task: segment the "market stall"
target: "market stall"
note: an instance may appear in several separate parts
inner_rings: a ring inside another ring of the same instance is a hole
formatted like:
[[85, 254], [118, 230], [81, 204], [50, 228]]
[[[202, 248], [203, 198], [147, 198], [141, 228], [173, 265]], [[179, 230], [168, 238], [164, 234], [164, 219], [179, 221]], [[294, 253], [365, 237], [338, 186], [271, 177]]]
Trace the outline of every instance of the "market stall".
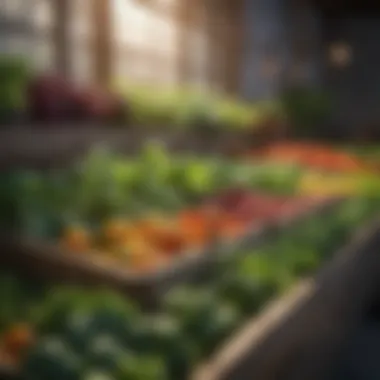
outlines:
[[[41, 379], [50, 379], [60, 373], [66, 379], [108, 378], [146, 380], [186, 379], [216, 355], [221, 347], [247, 322], [255, 324], [257, 317], [269, 302], [287, 293], [294, 284], [313, 275], [334, 257], [339, 248], [348, 244], [354, 231], [376, 218], [380, 201], [376, 196], [379, 185], [376, 175], [356, 173], [356, 182], [367, 186], [350, 187], [350, 192], [342, 191], [335, 185], [311, 195], [303, 182], [315, 172], [302, 165], [255, 162], [188, 155], [173, 155], [158, 145], [149, 145], [137, 156], [128, 158], [97, 148], [86, 158], [72, 166], [46, 171], [12, 171], [3, 175], [2, 212], [2, 267], [6, 272], [1, 276], [3, 296], [0, 321], [3, 362], [9, 373], [26, 374]], [[361, 257], [374, 234], [357, 242], [356, 254]], [[322, 183], [330, 176], [318, 171]], [[231, 368], [239, 367], [237, 358]]]

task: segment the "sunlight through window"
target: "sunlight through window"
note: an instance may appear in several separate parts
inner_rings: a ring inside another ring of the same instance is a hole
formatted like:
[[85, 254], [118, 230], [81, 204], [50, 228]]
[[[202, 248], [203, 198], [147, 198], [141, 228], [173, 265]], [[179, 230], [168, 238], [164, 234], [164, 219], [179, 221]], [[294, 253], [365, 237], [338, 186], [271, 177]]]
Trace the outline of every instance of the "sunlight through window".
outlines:
[[115, 0], [113, 3], [114, 36], [116, 75], [118, 77], [134, 78], [138, 81], [147, 81], [157, 83], [171, 83], [176, 80], [176, 72], [175, 65], [177, 61], [178, 41], [177, 28], [176, 21], [170, 11], [172, 0], [167, 0], [153, 4], [149, 2], [141, 2], [133, 0]]

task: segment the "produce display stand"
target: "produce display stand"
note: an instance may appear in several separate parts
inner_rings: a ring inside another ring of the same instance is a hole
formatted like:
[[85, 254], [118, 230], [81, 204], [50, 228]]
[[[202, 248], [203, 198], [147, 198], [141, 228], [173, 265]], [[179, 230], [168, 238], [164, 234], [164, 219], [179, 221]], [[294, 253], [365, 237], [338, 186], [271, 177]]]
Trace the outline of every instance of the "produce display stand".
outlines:
[[328, 212], [340, 203], [341, 199], [330, 199], [317, 202], [305, 212], [290, 216], [285, 214], [283, 218], [270, 223], [256, 226], [242, 239], [215, 243], [200, 252], [191, 252], [180, 254], [180, 258], [176, 260], [170, 265], [152, 274], [135, 274], [119, 267], [117, 260], [108, 261], [95, 259], [92, 255], [80, 255], [66, 252], [54, 244], [31, 239], [25, 239], [15, 236], [3, 236], [0, 240], [0, 265], [4, 267], [10, 267], [27, 274], [50, 281], [58, 282], [88, 284], [92, 286], [101, 285], [107, 285], [118, 289], [135, 299], [142, 305], [148, 309], [157, 307], [162, 296], [171, 288], [179, 284], [194, 282], [200, 282], [209, 279], [217, 261], [246, 248], [253, 248], [274, 237], [290, 226], [299, 222], [306, 218], [311, 218], [320, 213]]
[[195, 372], [191, 380], [249, 380], [253, 379], [268, 380], [277, 378], [293, 380], [318, 380], [328, 378], [340, 347], [345, 343], [344, 339], [354, 327], [360, 323], [361, 317], [376, 294], [379, 284], [380, 259], [378, 255], [380, 244], [380, 219], [377, 218], [359, 232], [352, 241], [335, 254], [332, 260], [312, 279], [303, 281], [287, 294], [271, 304], [257, 317], [250, 321], [207, 363]]
[[[249, 380], [253, 378], [268, 380], [276, 378], [295, 380], [318, 380], [326, 378], [340, 346], [344, 342], [344, 338], [359, 321], [363, 311], [370, 303], [376, 293], [379, 281], [380, 260], [378, 256], [380, 245], [380, 219], [378, 218], [364, 227], [353, 240], [336, 252], [332, 259], [318, 272], [314, 278], [301, 281], [286, 295], [269, 303], [263, 312], [250, 321], [228, 341], [224, 347], [205, 364], [197, 368], [190, 380]], [[16, 369], [0, 366], [0, 379], [9, 380], [20, 380]]]

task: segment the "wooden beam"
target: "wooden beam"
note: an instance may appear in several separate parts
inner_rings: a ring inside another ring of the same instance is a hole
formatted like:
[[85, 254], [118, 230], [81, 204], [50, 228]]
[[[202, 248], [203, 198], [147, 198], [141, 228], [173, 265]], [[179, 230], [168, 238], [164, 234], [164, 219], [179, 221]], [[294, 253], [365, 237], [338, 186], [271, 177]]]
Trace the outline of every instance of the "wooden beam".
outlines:
[[68, 32], [69, 10], [69, 0], [52, 0], [53, 21], [53, 30], [52, 35], [53, 43], [55, 51], [55, 66], [58, 73], [64, 76], [70, 75], [70, 44]]
[[178, 47], [178, 82], [181, 84], [186, 84], [189, 79], [191, 67], [190, 66], [190, 58], [191, 54], [190, 50], [191, 28], [194, 21], [194, 5], [192, 0], [181, 0], [179, 4], [177, 12], [178, 40], [177, 39]]
[[223, 27], [225, 46], [224, 53], [225, 51], [225, 60], [226, 64], [225, 69], [225, 89], [229, 94], [236, 95], [239, 90], [240, 75], [242, 67], [244, 36], [244, 4], [243, 0], [228, 0], [225, 7], [226, 15], [226, 22]]
[[209, 80], [212, 87], [220, 91], [226, 90], [228, 61], [230, 60], [229, 51], [228, 47], [231, 43], [231, 39], [229, 27], [230, 20], [230, 16], [228, 12], [227, 0], [209, 0], [207, 3], [207, 28], [209, 51]]
[[94, 51], [95, 73], [96, 80], [99, 84], [108, 85], [112, 75], [112, 54], [113, 46], [111, 4], [111, 0], [93, 0], [93, 12], [94, 34]]

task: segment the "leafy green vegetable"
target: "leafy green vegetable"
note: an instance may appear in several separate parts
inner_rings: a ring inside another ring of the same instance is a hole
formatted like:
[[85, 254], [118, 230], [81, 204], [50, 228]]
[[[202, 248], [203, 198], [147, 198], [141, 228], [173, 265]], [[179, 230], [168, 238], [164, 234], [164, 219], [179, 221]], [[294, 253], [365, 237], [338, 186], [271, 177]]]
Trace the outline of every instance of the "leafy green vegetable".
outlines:
[[4, 212], [2, 224], [17, 226], [22, 234], [40, 237], [46, 239], [56, 238], [66, 225], [83, 225], [88, 229], [97, 229], [105, 220], [119, 216], [130, 218], [141, 217], [153, 210], [168, 213], [176, 212], [185, 206], [193, 204], [223, 189], [234, 187], [265, 190], [276, 193], [288, 193], [293, 192], [300, 174], [299, 169], [287, 166], [281, 167], [244, 163], [229, 162], [223, 159], [176, 156], [169, 155], [159, 144], [148, 144], [136, 158], [121, 158], [111, 153], [104, 147], [95, 148], [82, 162], [71, 168], [42, 173], [33, 171], [17, 172], [9, 176], [0, 196], [0, 207], [3, 203]]
[[280, 105], [273, 102], [261, 102], [253, 104], [249, 104], [233, 99], [227, 98], [211, 93], [206, 93], [190, 88], [179, 88], [175, 89], [159, 88], [152, 86], [143, 86], [130, 83], [126, 86], [122, 86], [117, 82], [116, 89], [126, 97], [131, 108], [135, 121], [141, 125], [164, 128], [166, 127], [179, 129], [194, 128], [206, 133], [218, 130], [240, 130], [260, 126], [261, 121], [271, 115], [280, 115]]
[[53, 379], [62, 380], [81, 380], [82, 363], [78, 356], [76, 356], [66, 343], [59, 338], [51, 337], [42, 340], [31, 352], [28, 357], [22, 370], [22, 378], [30, 380], [49, 380]]
[[122, 380], [164, 380], [168, 379], [168, 376], [164, 361], [160, 357], [148, 356], [130, 356], [122, 359], [119, 365], [119, 370], [117, 374], [116, 378]]
[[91, 369], [90, 371], [85, 372], [82, 378], [84, 380], [115, 380], [115, 378], [112, 374], [105, 371]]
[[127, 358], [128, 354], [126, 351], [113, 335], [96, 335], [93, 339], [89, 341], [89, 345], [86, 356], [86, 365], [91, 368], [95, 368], [111, 372], [111, 373], [116, 371], [118, 367], [120, 360]]

